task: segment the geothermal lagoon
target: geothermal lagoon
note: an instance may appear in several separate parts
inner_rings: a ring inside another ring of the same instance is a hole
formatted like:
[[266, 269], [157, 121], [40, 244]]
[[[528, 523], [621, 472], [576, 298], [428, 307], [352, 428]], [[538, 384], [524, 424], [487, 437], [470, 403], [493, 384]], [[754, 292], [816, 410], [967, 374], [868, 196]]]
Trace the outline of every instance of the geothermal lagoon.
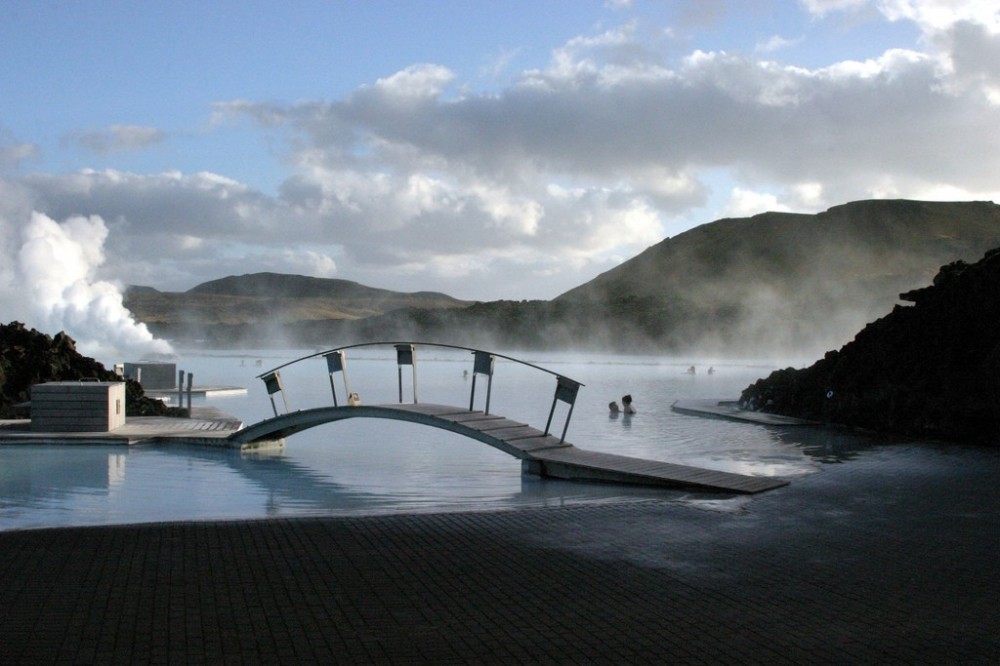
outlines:
[[[690, 503], [714, 510], [739, 510], [750, 498], [650, 488], [554, 480], [522, 475], [519, 460], [483, 444], [436, 428], [374, 419], [349, 419], [289, 436], [284, 449], [254, 454], [184, 445], [92, 446], [0, 446], [0, 530], [78, 525], [305, 516], [503, 510], [523, 507], [663, 500]], [[678, 414], [669, 409], [673, 401], [684, 398], [736, 398], [744, 387], [782, 365], [772, 362], [504, 351], [512, 356], [582, 382], [566, 440], [587, 449], [752, 475], [777, 476], [791, 480], [867, 453], [881, 441], [861, 434], [825, 428], [770, 427]], [[177, 359], [177, 368], [193, 374], [195, 385], [246, 386], [246, 394], [195, 399], [195, 407], [206, 404], [251, 424], [274, 414], [259, 374], [312, 352], [292, 349], [230, 352], [185, 351]], [[544, 428], [555, 386], [554, 377], [498, 358], [492, 387], [491, 412]], [[468, 405], [471, 377], [471, 355], [459, 350], [418, 348], [418, 394], [421, 402]], [[369, 405], [398, 400], [397, 367], [392, 349], [353, 350], [347, 355], [350, 386]], [[324, 359], [316, 357], [281, 370], [290, 410], [332, 404]], [[610, 415], [607, 403], [631, 393], [639, 413]], [[481, 408], [487, 382], [480, 376], [477, 386], [477, 408]], [[404, 374], [404, 401], [411, 397], [409, 369]], [[563, 424], [558, 409], [554, 423]]]

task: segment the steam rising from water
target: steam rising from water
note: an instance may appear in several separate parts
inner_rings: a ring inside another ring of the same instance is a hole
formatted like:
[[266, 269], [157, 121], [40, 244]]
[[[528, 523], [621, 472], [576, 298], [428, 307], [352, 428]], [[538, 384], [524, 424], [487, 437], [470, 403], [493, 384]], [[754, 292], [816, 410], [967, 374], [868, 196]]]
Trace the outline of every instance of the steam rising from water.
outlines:
[[152, 353], [169, 353], [173, 350], [166, 341], [155, 339], [144, 324], [138, 322], [124, 306], [122, 293], [116, 285], [97, 278], [97, 270], [104, 262], [104, 244], [109, 230], [100, 216], [71, 217], [60, 223], [37, 211], [32, 211], [23, 225], [0, 218], [0, 258], [6, 268], [0, 269], [0, 299], [5, 321], [18, 320], [45, 333], [54, 334], [62, 330], [77, 341], [80, 353], [106, 361], [140, 357]]

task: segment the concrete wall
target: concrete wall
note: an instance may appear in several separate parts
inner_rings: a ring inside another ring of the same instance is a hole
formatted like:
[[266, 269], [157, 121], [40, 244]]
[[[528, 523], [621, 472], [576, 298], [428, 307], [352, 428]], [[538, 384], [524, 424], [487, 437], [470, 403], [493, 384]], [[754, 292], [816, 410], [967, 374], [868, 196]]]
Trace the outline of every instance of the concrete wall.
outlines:
[[177, 388], [177, 379], [178, 375], [175, 363], [159, 362], [141, 362], [137, 363], [124, 363], [124, 377], [138, 381], [142, 386], [144, 390], [173, 390]]
[[65, 381], [39, 384], [32, 387], [31, 398], [31, 427], [33, 431], [44, 432], [109, 432], [125, 424], [126, 399], [124, 382], [87, 382]]

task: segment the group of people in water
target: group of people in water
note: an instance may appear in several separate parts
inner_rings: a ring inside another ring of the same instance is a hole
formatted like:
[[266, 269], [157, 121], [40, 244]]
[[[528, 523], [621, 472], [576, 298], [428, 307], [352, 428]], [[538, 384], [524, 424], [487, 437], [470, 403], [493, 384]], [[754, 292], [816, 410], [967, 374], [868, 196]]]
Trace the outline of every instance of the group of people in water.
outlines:
[[616, 401], [609, 402], [609, 409], [611, 414], [614, 415], [621, 413], [628, 415], [636, 414], [636, 410], [632, 403], [632, 396], [629, 394], [625, 394], [621, 399], [622, 404], [621, 408]]

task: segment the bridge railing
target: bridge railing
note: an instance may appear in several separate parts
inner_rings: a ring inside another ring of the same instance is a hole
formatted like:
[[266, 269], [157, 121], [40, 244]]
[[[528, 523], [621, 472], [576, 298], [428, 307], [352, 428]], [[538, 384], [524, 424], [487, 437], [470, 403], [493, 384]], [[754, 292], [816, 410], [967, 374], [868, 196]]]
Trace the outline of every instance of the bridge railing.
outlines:
[[467, 351], [472, 354], [472, 377], [469, 401], [469, 412], [475, 410], [477, 376], [485, 376], [487, 384], [483, 412], [489, 415], [496, 358], [502, 358], [554, 376], [556, 381], [555, 390], [544, 433], [548, 436], [557, 405], [560, 401], [569, 405], [560, 440], [564, 442], [579, 389], [585, 384], [537, 365], [509, 356], [489, 351], [443, 343], [379, 341], [360, 343], [333, 348], [297, 358], [258, 375], [265, 385], [275, 417], [279, 416], [275, 396], [280, 394], [285, 412], [290, 411], [280, 371], [294, 364], [310, 359], [325, 358], [334, 408], [339, 406], [336, 376], [340, 374], [348, 406], [360, 405], [358, 393], [351, 392], [347, 372], [347, 349], [393, 346], [396, 352], [399, 404], [404, 403], [404, 367], [409, 366], [411, 379], [412, 399], [413, 404], [418, 404], [417, 379], [417, 347], [428, 347]]

